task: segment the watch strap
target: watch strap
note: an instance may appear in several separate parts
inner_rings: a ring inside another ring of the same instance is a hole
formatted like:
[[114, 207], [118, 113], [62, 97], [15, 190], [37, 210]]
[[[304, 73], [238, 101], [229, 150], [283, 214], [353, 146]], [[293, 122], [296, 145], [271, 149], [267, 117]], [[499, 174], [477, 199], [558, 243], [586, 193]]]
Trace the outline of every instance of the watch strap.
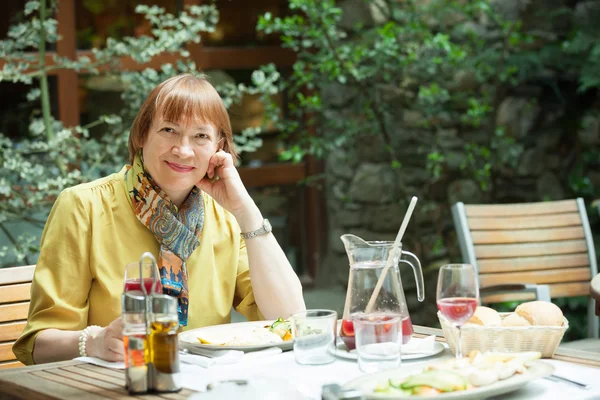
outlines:
[[263, 224], [259, 229], [249, 232], [245, 233], [241, 233], [241, 237], [246, 240], [249, 239], [271, 232], [272, 230], [271, 226], [268, 220], [269, 219], [263, 219]]

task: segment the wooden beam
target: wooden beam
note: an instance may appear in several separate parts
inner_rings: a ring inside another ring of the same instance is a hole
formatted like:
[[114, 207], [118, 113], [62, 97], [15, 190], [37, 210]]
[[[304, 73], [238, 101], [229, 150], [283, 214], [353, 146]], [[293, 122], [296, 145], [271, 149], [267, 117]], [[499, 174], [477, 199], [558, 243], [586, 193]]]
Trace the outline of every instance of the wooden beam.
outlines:
[[283, 185], [289, 185], [296, 184], [306, 177], [305, 168], [304, 163], [293, 164], [291, 163], [275, 163], [271, 164], [263, 165], [257, 168], [253, 167], [242, 167], [238, 169], [245, 186], [249, 188], [256, 187]]
[[[291, 67], [295, 61], [295, 54], [289, 50], [280, 48], [279, 46], [244, 47], [201, 47], [199, 51], [196, 45], [189, 47], [191, 55], [189, 59], [195, 61], [201, 69], [207, 70], [214, 69], [226, 69], [233, 70], [257, 68], [261, 65], [272, 62], [281, 68]], [[118, 71], [140, 71], [147, 68], [159, 69], [164, 63], [174, 63], [185, 58], [177, 54], [169, 53], [164, 53], [154, 57], [149, 63], [139, 64], [130, 57], [121, 57], [121, 66]], [[93, 62], [95, 58], [90, 50], [80, 50], [76, 52], [77, 57], [89, 57]], [[46, 61], [48, 67], [54, 67], [53, 52], [47, 52]], [[56, 75], [60, 73], [60, 69], [49, 70], [47, 75]], [[108, 72], [109, 68], [105, 66], [97, 69], [101, 72]], [[0, 70], [6, 64], [0, 59]]]
[[208, 70], [213, 69], [228, 69], [232, 70], [243, 69], [254, 69], [258, 66], [270, 63], [275, 63], [279, 68], [291, 67], [296, 60], [295, 54], [290, 50], [275, 46], [243, 47], [215, 47], [203, 46], [199, 51], [196, 47], [196, 43], [188, 47], [191, 54], [191, 59], [197, 64], [200, 69]]
[[[58, 104], [59, 118], [65, 126], [70, 127], [79, 125], [80, 119], [80, 112], [78, 90], [78, 77], [77, 72], [70, 70], [60, 70], [58, 73]], [[57, 18], [58, 24], [58, 34], [62, 37], [57, 43], [57, 55], [74, 59], [77, 54], [75, 18], [75, 7], [74, 0], [60, 0], [58, 6]]]

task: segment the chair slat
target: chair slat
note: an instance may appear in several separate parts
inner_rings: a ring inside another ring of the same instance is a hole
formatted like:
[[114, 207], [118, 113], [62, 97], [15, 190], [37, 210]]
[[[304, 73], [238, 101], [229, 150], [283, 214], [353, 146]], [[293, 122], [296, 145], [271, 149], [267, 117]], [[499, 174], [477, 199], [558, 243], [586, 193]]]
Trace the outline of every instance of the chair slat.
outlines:
[[480, 284], [481, 288], [504, 284], [532, 284], [530, 283], [544, 284], [564, 282], [578, 282], [587, 280], [588, 283], [591, 278], [590, 269], [586, 267], [581, 268], [571, 268], [567, 270], [563, 269], [540, 271], [516, 272], [508, 274], [504, 273], [490, 274], [479, 274]]
[[466, 214], [468, 218], [475, 217], [496, 217], [519, 216], [524, 216], [578, 212], [576, 200], [562, 200], [564, 201], [542, 202], [534, 203], [487, 205], [465, 205]]
[[590, 266], [589, 257], [587, 253], [580, 253], [578, 254], [573, 254], [533, 257], [506, 258], [502, 259], [483, 259], [478, 261], [479, 273], [502, 273], [520, 271], [545, 270], [565, 268]]
[[0, 343], [0, 362], [3, 361], [9, 361], [14, 360], [17, 358], [16, 357], [12, 351], [12, 347], [14, 343], [15, 342], [3, 342], [5, 343]]
[[20, 303], [0, 305], [0, 322], [5, 322], [23, 320], [27, 319], [28, 316], [29, 302], [24, 302]]
[[559, 229], [537, 229], [492, 231], [494, 230], [476, 231], [472, 231], [471, 235], [474, 244], [495, 244], [518, 243], [524, 243], [543, 242], [567, 240], [584, 239], [585, 237], [583, 227], [566, 227]]
[[541, 256], [559, 254], [563, 254], [587, 252], [586, 242], [583, 240], [572, 240], [568, 241], [539, 243], [508, 244], [494, 245], [478, 245], [474, 246], [475, 250], [475, 254], [478, 259], [489, 258], [523, 257], [532, 256]]
[[26, 301], [30, 299], [30, 291], [31, 283], [23, 283], [19, 284], [4, 286], [0, 287], [0, 304], [14, 302], [22, 301]]
[[[552, 298], [563, 297], [584, 296], [589, 295], [589, 281], [587, 282], [568, 283], [558, 284], [549, 284], [550, 294]], [[526, 301], [535, 300], [535, 293], [514, 292], [512, 293], [490, 295], [482, 298], [482, 303], [486, 304], [491, 303], [497, 303], [511, 301]]]
[[6, 362], [0, 362], [0, 370], [5, 369], [13, 368], [24, 367], [25, 365], [18, 361], [10, 361]]
[[0, 268], [0, 285], [14, 284], [17, 283], [32, 282], [35, 268], [35, 265], [29, 265], [31, 266], [26, 266], [6, 268]]
[[563, 214], [544, 215], [529, 217], [531, 216], [504, 217], [500, 218], [494, 217], [476, 217], [468, 218], [468, 225], [471, 230], [507, 230], [530, 229], [534, 229], [555, 227], [576, 226], [581, 226], [581, 216], [577, 213], [565, 213]]
[[18, 338], [23, 331], [27, 323], [23, 321], [23, 322], [0, 323], [0, 342], [14, 340]]

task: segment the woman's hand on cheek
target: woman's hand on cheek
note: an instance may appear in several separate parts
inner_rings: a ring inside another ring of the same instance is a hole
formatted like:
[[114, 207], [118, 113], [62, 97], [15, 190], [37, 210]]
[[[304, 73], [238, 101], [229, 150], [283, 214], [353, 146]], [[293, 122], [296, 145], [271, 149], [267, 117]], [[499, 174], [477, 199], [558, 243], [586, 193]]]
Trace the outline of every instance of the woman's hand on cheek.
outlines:
[[195, 185], [200, 189], [212, 197], [224, 208], [233, 214], [238, 215], [245, 212], [245, 208], [255, 206], [245, 187], [235, 166], [231, 155], [220, 149], [213, 155], [209, 161], [206, 176]]

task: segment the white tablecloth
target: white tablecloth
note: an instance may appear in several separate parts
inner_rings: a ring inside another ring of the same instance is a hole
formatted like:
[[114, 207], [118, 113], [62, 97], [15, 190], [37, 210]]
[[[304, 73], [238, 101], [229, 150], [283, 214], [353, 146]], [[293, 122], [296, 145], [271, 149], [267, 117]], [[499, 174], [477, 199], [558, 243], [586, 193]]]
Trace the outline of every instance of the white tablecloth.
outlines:
[[[333, 363], [321, 366], [308, 366], [296, 364], [293, 351], [289, 351], [255, 360], [233, 364], [217, 365], [207, 368], [192, 365], [182, 364], [183, 376], [183, 386], [192, 390], [205, 391], [209, 383], [231, 379], [273, 379], [293, 385], [300, 393], [310, 399], [321, 399], [321, 390], [324, 385], [332, 383], [343, 384], [363, 374], [355, 361], [338, 359]], [[545, 379], [540, 379], [530, 382], [522, 389], [500, 396], [494, 397], [493, 400], [516, 399], [573, 400], [586, 399], [600, 399], [600, 368], [591, 367], [554, 360], [542, 360], [556, 367], [555, 374], [592, 385], [592, 389], [586, 390], [580, 389], [569, 384], [555, 382]], [[418, 370], [425, 365], [446, 358], [453, 356], [446, 350], [439, 356], [421, 360], [403, 361], [401, 367], [409, 371], [413, 369]], [[200, 395], [199, 400], [204, 396]]]

